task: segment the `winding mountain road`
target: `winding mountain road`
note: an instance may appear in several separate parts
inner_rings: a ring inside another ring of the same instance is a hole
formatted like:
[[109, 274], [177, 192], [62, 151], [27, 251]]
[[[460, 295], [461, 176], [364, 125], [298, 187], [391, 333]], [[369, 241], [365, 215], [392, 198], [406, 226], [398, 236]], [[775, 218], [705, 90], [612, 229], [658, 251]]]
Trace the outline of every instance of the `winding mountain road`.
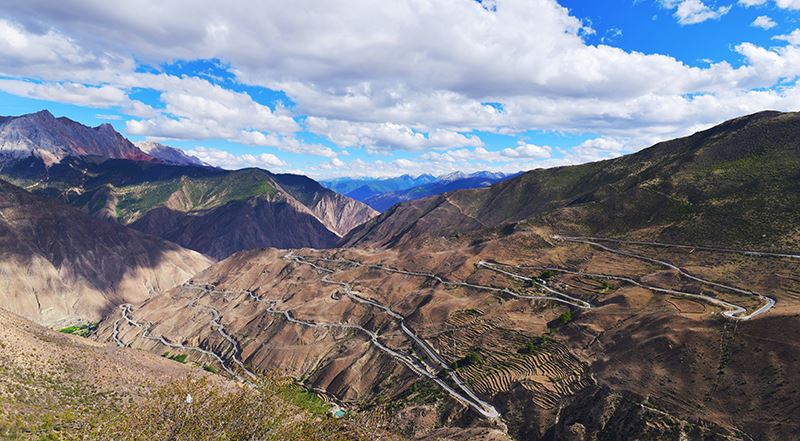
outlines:
[[[133, 308], [131, 304], [124, 304], [120, 306], [123, 319], [131, 326], [138, 328], [142, 331], [141, 337], [149, 340], [156, 341], [168, 347], [175, 349], [191, 350], [211, 357], [217, 361], [227, 373], [241, 381], [247, 382], [230, 367], [221, 356], [213, 352], [199, 347], [189, 346], [178, 343], [174, 343], [166, 340], [164, 336], [153, 336], [149, 334], [151, 325], [149, 323], [144, 325], [134, 320], [131, 316]], [[114, 329], [112, 332], [112, 338], [118, 346], [123, 347], [127, 346], [118, 338], [119, 328], [119, 318], [114, 323]], [[249, 376], [254, 376], [251, 372], [245, 369]], [[241, 365], [241, 362], [236, 363]]]
[[[669, 262], [609, 247], [596, 241], [585, 238], [554, 235], [553, 239], [570, 242], [586, 244], [609, 252], [660, 265], [673, 270], [687, 278], [713, 287], [749, 296], [753, 296], [762, 301], [763, 305], [748, 315], [747, 309], [738, 305], [700, 294], [682, 293], [678, 295], [686, 295], [703, 300], [707, 302], [728, 308], [722, 315], [735, 320], [746, 321], [765, 313], [775, 305], [775, 299], [750, 291], [708, 280], [698, 277]], [[600, 239], [621, 243], [652, 244], [645, 242], [636, 242], [611, 239]], [[748, 255], [757, 256], [764, 256], [770, 253], [753, 254], [757, 252], [747, 251]], [[727, 252], [746, 252], [744, 251], [730, 250]], [[671, 293], [680, 293], [676, 291], [667, 290]]]
[[497, 418], [501, 415], [495, 408], [476, 395], [471, 389], [428, 343], [422, 339], [405, 324], [405, 317], [394, 311], [389, 307], [364, 297], [361, 293], [354, 291], [349, 283], [329, 279], [328, 276], [335, 273], [335, 271], [318, 265], [290, 252], [284, 258], [291, 260], [299, 264], [309, 265], [316, 270], [325, 274], [321, 280], [322, 282], [337, 285], [343, 288], [347, 296], [358, 303], [363, 303], [378, 308], [399, 322], [401, 330], [426, 353], [428, 357], [438, 365], [440, 369], [444, 370], [462, 393], [455, 390], [436, 375], [439, 370], [431, 366], [419, 357], [413, 357], [398, 352], [387, 347], [378, 341], [378, 335], [359, 326], [358, 329], [369, 334], [372, 342], [380, 349], [407, 365], [413, 371], [432, 380], [452, 396], [463, 403], [468, 405], [485, 417], [491, 419]]
[[800, 259], [800, 254], [780, 253], [767, 252], [737, 249], [716, 247], [700, 246], [695, 246], [679, 244], [672, 244], [659, 242], [627, 240], [608, 238], [585, 236], [569, 236], [553, 235], [552, 238], [557, 240], [574, 241], [583, 241], [610, 242], [624, 244], [653, 246], [685, 249], [692, 250], [701, 250], [728, 253], [734, 253], [757, 257], [768, 257], [783, 258]]

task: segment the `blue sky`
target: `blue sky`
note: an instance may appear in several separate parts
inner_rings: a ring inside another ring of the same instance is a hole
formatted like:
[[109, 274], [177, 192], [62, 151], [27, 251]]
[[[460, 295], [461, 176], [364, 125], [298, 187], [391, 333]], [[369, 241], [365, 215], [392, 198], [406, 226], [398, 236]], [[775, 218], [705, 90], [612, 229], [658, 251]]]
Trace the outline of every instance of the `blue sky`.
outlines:
[[33, 0], [10, 5], [0, 16], [0, 114], [14, 115], [45, 109], [91, 126], [108, 123], [133, 140], [154, 139], [185, 150], [209, 162], [228, 168], [252, 166], [307, 174], [317, 178], [340, 176], [387, 176], [409, 173], [491, 170], [513, 171], [598, 160], [634, 151], [664, 139], [685, 135], [735, 116], [765, 109], [796, 110], [800, 103], [796, 82], [800, 61], [800, 0], [620, 0], [590, 1], [570, 0], [398, 1], [383, 7], [364, 0], [349, 0], [330, 5], [304, 0], [291, 7], [276, 1], [243, 1], [227, 8], [209, 0], [162, 5], [123, 1], [111, 9], [85, 2]]

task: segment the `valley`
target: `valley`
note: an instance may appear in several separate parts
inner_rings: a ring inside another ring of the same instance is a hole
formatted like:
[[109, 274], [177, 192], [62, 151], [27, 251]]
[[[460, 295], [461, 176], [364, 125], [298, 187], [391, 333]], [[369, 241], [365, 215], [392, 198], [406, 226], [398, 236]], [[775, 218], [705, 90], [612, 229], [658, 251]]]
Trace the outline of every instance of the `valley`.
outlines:
[[[437, 413], [467, 412], [470, 427], [496, 428], [505, 425], [524, 433], [515, 405], [503, 401], [508, 394], [528, 390], [539, 418], [550, 419], [561, 405], [588, 391], [602, 387], [604, 379], [598, 375], [595, 348], [609, 328], [608, 316], [620, 316], [622, 321], [651, 319], [666, 316], [686, 320], [714, 335], [718, 326], [754, 320], [775, 305], [773, 298], [751, 292], [756, 288], [713, 281], [692, 263], [693, 274], [670, 262], [684, 262], [689, 250], [682, 248], [665, 257], [662, 244], [649, 245], [647, 256], [593, 245], [604, 239], [568, 239], [555, 234], [533, 235], [543, 242], [539, 256], [522, 259], [485, 254], [467, 257], [461, 253], [441, 252], [425, 258], [426, 264], [412, 254], [372, 253], [358, 250], [326, 252], [250, 252], [236, 255], [160, 299], [144, 304], [134, 313], [161, 329], [174, 331], [168, 339], [217, 349], [213, 355], [195, 351], [199, 359], [223, 357], [241, 376], [291, 366], [291, 375], [305, 379], [310, 388], [327, 391], [347, 407], [375, 406], [365, 391], [377, 388], [394, 400], [403, 396], [420, 381], [429, 381], [443, 393], [434, 406]], [[697, 430], [710, 423], [716, 436], [732, 436], [750, 429], [711, 419], [698, 425], [688, 408], [654, 398], [663, 394], [653, 389], [647, 414], [663, 413], [672, 422], [655, 433]], [[755, 251], [726, 252], [752, 260], [748, 264], [762, 267], [782, 258], [791, 266], [793, 257], [764, 256]], [[163, 350], [133, 330], [121, 333], [124, 344], [157, 352]], [[190, 323], [175, 321], [189, 310], [210, 310], [217, 323], [225, 323], [222, 336], [194, 311]], [[384, 377], [366, 378], [356, 371], [366, 360], [397, 379], [388, 384]], [[718, 250], [693, 251], [711, 254], [718, 263], [730, 258]], [[798, 303], [782, 297], [781, 309], [797, 311]], [[107, 320], [97, 334], [101, 339], [115, 328]], [[700, 309], [679, 309], [681, 303], [700, 305]], [[291, 359], [276, 356], [292, 347]], [[564, 252], [580, 257], [575, 267], [576, 257], [563, 261]], [[664, 280], [664, 268], [673, 275]], [[480, 361], [467, 362], [476, 353]], [[603, 274], [593, 268], [605, 266]]]
[[[766, 112], [746, 117], [618, 159], [574, 166], [534, 170], [491, 186], [448, 192], [395, 205], [379, 215], [364, 205], [326, 189], [308, 177], [252, 169], [225, 171], [201, 165], [179, 165], [150, 161], [70, 156], [48, 166], [34, 156], [6, 161], [2, 174], [28, 190], [4, 182], [0, 221], [4, 258], [0, 281], [6, 284], [6, 308], [49, 327], [87, 326], [91, 343], [126, 354], [156, 356], [201, 368], [226, 384], [258, 389], [264, 379], [282, 378], [343, 414], [342, 425], [377, 414], [377, 424], [403, 439], [568, 439], [576, 433], [599, 439], [783, 439], [800, 430], [794, 400], [800, 381], [795, 367], [800, 356], [793, 341], [800, 337], [800, 225], [794, 207], [797, 146], [763, 135], [766, 131], [794, 136], [798, 115]], [[772, 162], [779, 151], [786, 173], [738, 174], [736, 186], [720, 186], [717, 177], [742, 160]], [[28, 260], [47, 270], [25, 272]]]

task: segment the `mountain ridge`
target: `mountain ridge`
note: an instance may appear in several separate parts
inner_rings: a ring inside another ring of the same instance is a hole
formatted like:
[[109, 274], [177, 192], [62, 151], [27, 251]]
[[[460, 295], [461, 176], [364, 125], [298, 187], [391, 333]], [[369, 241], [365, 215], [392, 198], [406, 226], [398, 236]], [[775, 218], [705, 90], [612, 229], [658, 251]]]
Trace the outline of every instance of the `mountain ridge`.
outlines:
[[58, 198], [103, 219], [122, 223], [217, 258], [245, 249], [269, 246], [286, 247], [332, 247], [352, 228], [378, 214], [366, 205], [325, 188], [309, 178], [300, 175], [278, 174], [254, 168], [229, 171], [211, 167], [178, 149], [151, 141], [145, 141], [136, 146], [107, 124], [91, 128], [66, 118], [55, 118], [49, 111], [0, 119], [0, 176], [41, 195]]
[[[349, 246], [359, 244], [383, 245], [444, 235], [457, 231], [461, 233], [499, 228], [504, 224], [532, 221], [558, 225], [562, 228], [577, 233], [611, 234], [635, 228], [651, 234], [657, 225], [663, 240], [692, 242], [704, 233], [725, 244], [721, 227], [745, 216], [752, 220], [748, 224], [770, 226], [764, 231], [751, 235], [750, 243], [756, 245], [769, 235], [768, 229], [797, 224], [797, 219], [787, 215], [786, 203], [775, 195], [784, 194], [796, 200], [800, 175], [796, 167], [800, 157], [797, 147], [787, 140], [800, 138], [800, 114], [767, 111], [738, 118], [683, 138], [662, 142], [633, 154], [614, 159], [579, 165], [534, 170], [487, 188], [459, 191], [403, 204], [354, 231], [342, 242]], [[741, 195], [746, 204], [739, 206], [724, 198], [738, 191], [736, 185], [742, 185], [761, 196]], [[423, 218], [436, 228], [424, 231], [413, 226]], [[784, 219], [765, 216], [770, 212], [784, 213]], [[748, 243], [731, 239], [730, 244]], [[791, 243], [798, 239], [783, 237]], [[591, 226], [591, 230], [576, 225]], [[762, 172], [767, 180], [759, 179]]]

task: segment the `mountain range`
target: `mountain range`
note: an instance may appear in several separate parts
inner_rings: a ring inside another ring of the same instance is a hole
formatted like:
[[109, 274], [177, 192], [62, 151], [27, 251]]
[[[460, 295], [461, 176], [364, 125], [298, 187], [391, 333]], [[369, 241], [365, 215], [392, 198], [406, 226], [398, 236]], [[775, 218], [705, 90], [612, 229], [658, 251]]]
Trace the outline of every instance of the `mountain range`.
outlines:
[[216, 258], [222, 258], [240, 250], [270, 246], [331, 248], [352, 228], [378, 214], [364, 204], [331, 191], [305, 176], [272, 173], [257, 168], [229, 171], [210, 167], [176, 149], [158, 143], [144, 142], [137, 147], [107, 125], [90, 128], [64, 118], [54, 118], [48, 111], [28, 115], [3, 118], [5, 131], [0, 130], [0, 151], [12, 151], [0, 165], [0, 176], [37, 194], [58, 198], [100, 218], [113, 220]]
[[[800, 355], [789, 343], [800, 337], [797, 315], [800, 310], [800, 218], [796, 209], [800, 192], [800, 114], [765, 112], [737, 119], [685, 138], [661, 143], [632, 155], [596, 163], [532, 171], [488, 187], [455, 191], [397, 205], [347, 234], [339, 248], [330, 250], [251, 250], [231, 255], [167, 294], [125, 311], [119, 310], [101, 323], [95, 338], [110, 342], [116, 323], [127, 317], [154, 325], [151, 332], [206, 344], [236, 365], [255, 373], [281, 369], [354, 409], [386, 409], [401, 434], [414, 438], [431, 437], [506, 439], [785, 439], [800, 430], [793, 398], [800, 380], [794, 367]], [[123, 344], [150, 351], [164, 350], [141, 336], [135, 327], [123, 327]], [[224, 323], [226, 339], [196, 316], [201, 312]]]
[[[42, 154], [34, 145], [27, 155], [7, 155], [0, 175], [20, 186], [0, 182], [0, 299], [6, 308], [50, 327], [101, 320], [90, 338], [100, 343], [173, 357], [245, 382], [279, 370], [353, 415], [378, 414], [387, 420], [381, 427], [413, 439], [791, 439], [800, 429], [797, 408], [800, 352], [793, 343], [800, 338], [800, 144], [800, 113], [760, 112], [614, 159], [579, 165], [534, 170], [479, 188], [448, 190], [390, 206], [380, 215], [359, 201], [333, 192], [307, 177], [250, 169], [231, 172], [201, 165], [175, 165], [141, 151], [147, 158], [116, 158], [83, 153], [77, 140], [64, 156]], [[485, 182], [506, 176], [456, 176], [380, 179], [376, 188], [394, 193], [471, 179]], [[326, 183], [356, 191], [368, 181]], [[36, 139], [30, 125], [24, 139]]]
[[342, 178], [320, 182], [325, 186], [339, 193], [365, 203], [376, 210], [382, 212], [399, 203], [423, 198], [456, 190], [484, 187], [510, 178], [518, 174], [508, 174], [497, 172], [480, 171], [472, 173], [455, 172], [439, 176], [424, 174], [414, 177], [407, 175], [391, 178]]

